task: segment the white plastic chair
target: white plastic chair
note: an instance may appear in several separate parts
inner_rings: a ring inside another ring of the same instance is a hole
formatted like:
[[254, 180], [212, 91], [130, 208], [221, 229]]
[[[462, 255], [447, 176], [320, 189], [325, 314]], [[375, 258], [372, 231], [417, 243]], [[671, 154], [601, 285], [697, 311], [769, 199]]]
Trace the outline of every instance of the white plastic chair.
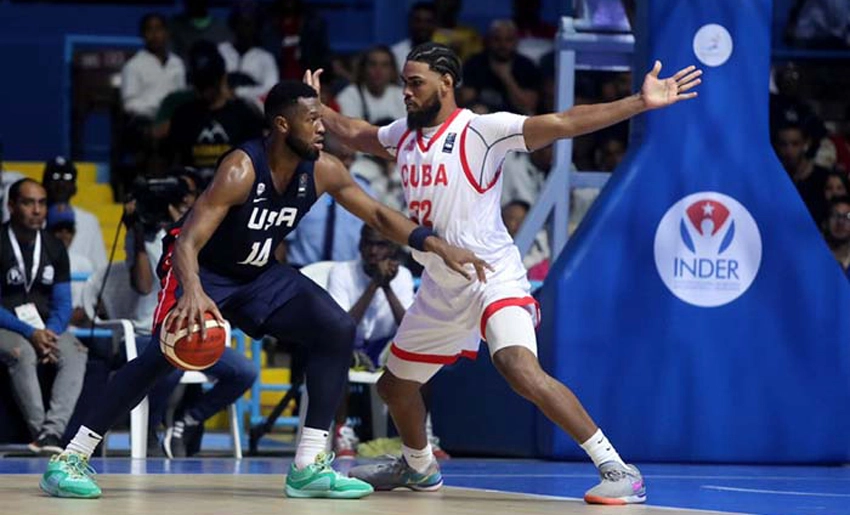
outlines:
[[[95, 321], [95, 327], [112, 329], [114, 336], [123, 338], [125, 351], [128, 362], [138, 356], [134, 328], [130, 319], [134, 313], [139, 297], [130, 286], [130, 272], [124, 261], [112, 264], [102, 298], [103, 306], [109, 318], [105, 320], [96, 316], [95, 307], [107, 267], [101, 268], [89, 277], [83, 290], [82, 303], [88, 317]], [[143, 459], [147, 454], [149, 403], [147, 396], [130, 412], [130, 433], [131, 457]], [[241, 436], [241, 425], [238, 419], [236, 405], [232, 403], [228, 408], [228, 416], [230, 424], [233, 451], [236, 459], [242, 459]], [[180, 381], [181, 384], [202, 384], [215, 382], [203, 373], [195, 371], [185, 371]], [[225, 325], [227, 346], [231, 345], [231, 328], [229, 323]], [[159, 344], [153, 341], [149, 345]]]

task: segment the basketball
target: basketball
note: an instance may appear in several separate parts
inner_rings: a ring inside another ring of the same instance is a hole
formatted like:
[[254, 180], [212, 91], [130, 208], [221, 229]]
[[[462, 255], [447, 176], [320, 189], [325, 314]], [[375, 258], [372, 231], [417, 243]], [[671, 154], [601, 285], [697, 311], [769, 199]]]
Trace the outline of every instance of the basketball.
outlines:
[[185, 326], [179, 328], [174, 332], [169, 331], [170, 316], [164, 321], [160, 336], [160, 347], [163, 354], [172, 365], [183, 370], [194, 371], [206, 369], [216, 363], [223, 353], [226, 345], [226, 327], [207, 311], [205, 318], [206, 337], [202, 340], [199, 325], [194, 320], [190, 332]]

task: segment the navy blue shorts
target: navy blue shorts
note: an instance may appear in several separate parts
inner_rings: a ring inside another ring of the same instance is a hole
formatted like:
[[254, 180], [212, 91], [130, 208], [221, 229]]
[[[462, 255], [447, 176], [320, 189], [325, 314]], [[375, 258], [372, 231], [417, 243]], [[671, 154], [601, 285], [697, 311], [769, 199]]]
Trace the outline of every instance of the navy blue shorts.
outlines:
[[[233, 325], [255, 339], [263, 337], [267, 332], [263, 327], [270, 316], [288, 303], [315, 305], [331, 311], [342, 311], [325, 290], [290, 266], [279, 264], [274, 264], [256, 278], [247, 282], [234, 280], [203, 268], [199, 274], [203, 290], [215, 302], [222, 314]], [[154, 327], [159, 326], [176, 303], [181, 294], [174, 272], [170, 271], [163, 280], [163, 285], [154, 319]], [[301, 310], [292, 309], [293, 317]], [[277, 320], [277, 326], [285, 321]]]

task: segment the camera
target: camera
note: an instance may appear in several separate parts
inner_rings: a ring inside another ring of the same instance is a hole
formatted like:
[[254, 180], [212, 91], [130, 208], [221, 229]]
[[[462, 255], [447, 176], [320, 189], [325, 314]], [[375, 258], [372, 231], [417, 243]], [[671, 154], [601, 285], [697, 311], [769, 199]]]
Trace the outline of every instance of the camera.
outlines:
[[168, 210], [169, 205], [178, 205], [189, 192], [189, 188], [185, 181], [177, 177], [145, 178], [140, 177], [134, 181], [130, 199], [136, 201], [136, 208], [133, 222], [139, 222], [146, 230], [157, 230], [161, 225], [173, 223]]

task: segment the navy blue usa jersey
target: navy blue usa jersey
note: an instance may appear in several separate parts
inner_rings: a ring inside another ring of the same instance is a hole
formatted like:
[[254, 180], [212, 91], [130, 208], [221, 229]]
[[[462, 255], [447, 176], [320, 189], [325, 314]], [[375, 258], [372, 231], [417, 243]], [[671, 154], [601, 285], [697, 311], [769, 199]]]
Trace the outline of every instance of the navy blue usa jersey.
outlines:
[[232, 207], [199, 255], [199, 266], [221, 275], [242, 281], [249, 281], [260, 275], [275, 262], [274, 250], [295, 227], [316, 201], [316, 192], [314, 176], [314, 161], [303, 161], [297, 166], [294, 176], [284, 191], [279, 192], [275, 189], [265, 151], [265, 140], [259, 139], [250, 141], [238, 147], [250, 157], [255, 171], [255, 180], [249, 197], [243, 204]]

